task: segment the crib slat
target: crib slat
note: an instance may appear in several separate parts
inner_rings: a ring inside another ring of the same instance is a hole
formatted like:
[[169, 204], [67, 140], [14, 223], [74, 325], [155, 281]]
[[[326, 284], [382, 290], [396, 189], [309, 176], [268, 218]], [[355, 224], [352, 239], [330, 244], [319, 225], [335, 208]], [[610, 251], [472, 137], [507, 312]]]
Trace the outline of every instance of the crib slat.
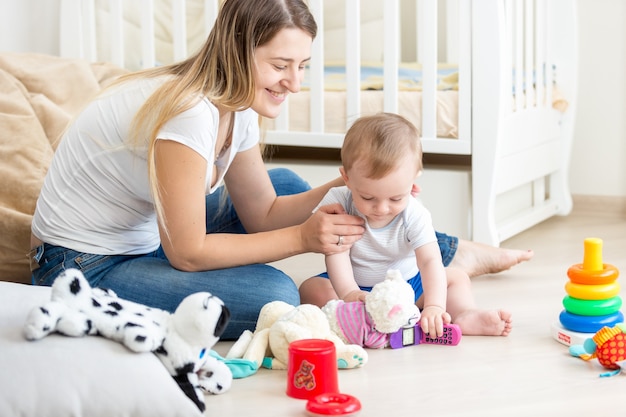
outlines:
[[59, 27], [60, 47], [60, 57], [73, 57], [75, 58], [83, 56], [83, 51], [82, 20], [82, 10], [80, 0], [62, 0], [60, 4], [60, 23]]
[[62, 0], [60, 4], [60, 57], [81, 58], [92, 61], [96, 61], [95, 50], [95, 33], [94, 0]]
[[[550, 41], [551, 35], [546, 34], [545, 51], [545, 86], [546, 90], [545, 95], [546, 96], [545, 101], [547, 107], [551, 107], [553, 98], [553, 81], [554, 83], [553, 74], [553, 63], [553, 53]], [[553, 2], [546, 2], [546, 20], [549, 22], [554, 21], [553, 13], [552, 9], [553, 5]]]
[[446, 38], [445, 47], [446, 57], [440, 57], [441, 62], [455, 63], [459, 63], [459, 55], [460, 45], [464, 40], [464, 38], [458, 36], [461, 29], [459, 26], [461, 16], [459, 14], [460, 8], [469, 5], [469, 1], [450, 0], [446, 0], [446, 24]]
[[421, 50], [423, 54], [422, 59], [423, 80], [422, 84], [423, 88], [422, 95], [422, 137], [427, 138], [437, 138], [436, 116], [437, 72], [437, 64], [438, 60], [437, 51], [437, 44], [438, 40], [437, 31], [437, 0], [423, 0], [419, 25], [423, 27], [422, 37], [420, 41], [422, 44]]
[[415, 20], [416, 24], [416, 30], [415, 34], [416, 38], [416, 62], [423, 62], [423, 50], [422, 52], [423, 46], [422, 42], [423, 34], [423, 28], [421, 24], [421, 17], [423, 13], [423, 0], [417, 0]]
[[471, 65], [472, 59], [471, 46], [471, 7], [470, 2], [463, 0], [457, 1], [458, 13], [455, 13], [457, 20], [458, 32], [456, 40], [458, 51], [459, 94], [458, 123], [458, 140], [467, 143], [468, 155], [471, 151], [471, 120], [472, 78]]
[[[310, 92], [310, 117], [311, 131], [320, 133], [324, 132], [324, 116], [325, 112], [324, 105], [324, 94], [325, 90], [324, 83], [324, 53], [323, 49], [324, 43], [324, 30], [318, 30], [317, 36], [313, 43], [311, 53], [311, 60], [308, 71], [311, 85]], [[318, 25], [318, 28], [324, 28], [323, 7], [323, 0], [310, 0], [309, 5], [310, 9]]]
[[[290, 107], [290, 95], [288, 95], [286, 100], [282, 104], [280, 112], [274, 120], [274, 130], [277, 132], [289, 134], [288, 129], [289, 131]], [[292, 137], [292, 141], [296, 139]]]
[[361, 40], [360, 19], [360, 0], [346, 0], [346, 88], [347, 92], [346, 103], [346, 114], [347, 118], [346, 125], [346, 129], [360, 116], [361, 96], [360, 86], [361, 82], [360, 59]]
[[185, 0], [172, 0], [173, 35], [173, 57], [174, 61], [179, 61], [185, 59], [187, 56], [187, 41], [186, 18], [186, 7]]
[[94, 61], [97, 59], [96, 34], [95, 0], [88, 0], [84, 2], [83, 16], [81, 20], [83, 23], [82, 34], [85, 38], [84, 42], [82, 46], [84, 49], [84, 58]]
[[207, 38], [213, 26], [218, 13], [218, 0], [204, 0], [204, 17], [205, 39]]
[[534, 19], [534, 0], [525, 0], [525, 26], [524, 30], [525, 34], [525, 81], [526, 107], [536, 107], [537, 105], [535, 101], [535, 89], [533, 88], [534, 78], [534, 61], [533, 57], [535, 44], [534, 31], [535, 20]]
[[384, 21], [384, 61], [383, 66], [384, 96], [383, 109], [387, 112], [398, 113], [398, 76], [400, 58], [399, 51], [399, 29], [400, 25], [399, 10], [399, 4], [398, 0], [385, 0], [383, 15]]
[[[505, 70], [504, 74], [502, 74], [502, 81], [503, 85], [510, 86], [513, 90], [515, 87], [513, 74], [514, 64], [513, 54], [514, 52], [514, 39], [513, 0], [504, 0], [504, 6], [505, 14], [504, 18], [505, 22], [506, 42], [505, 41], [506, 50], [503, 54], [502, 59], [502, 66]], [[507, 98], [500, 103], [503, 110], [503, 114], [508, 114], [512, 112], [513, 108], [513, 104], [512, 100]]]
[[546, 107], [545, 95], [545, 54], [546, 16], [545, 12], [546, 6], [546, 2], [538, 2], [535, 10], [536, 16], [536, 35], [537, 41], [535, 54], [535, 75], [536, 79], [535, 86], [536, 99], [538, 107]]
[[123, 9], [122, 0], [109, 0], [110, 10], [111, 16], [110, 14], [111, 52], [111, 62], [118, 66], [123, 67], [124, 65], [124, 48], [123, 25]]
[[278, 115], [274, 120], [274, 130], [281, 133], [286, 132], [288, 133], [289, 128], [290, 108], [289, 104], [290, 100], [290, 96], [288, 95], [286, 100], [282, 103], [281, 109]]
[[524, 61], [523, 48], [524, 44], [523, 25], [523, 4], [522, 0], [515, 0], [514, 21], [514, 26], [515, 30], [514, 41], [514, 46], [515, 62], [514, 66], [515, 72], [515, 110], [518, 111], [524, 108], [524, 90], [523, 81]]
[[141, 46], [142, 60], [141, 64], [142, 68], [149, 68], [154, 66], [156, 61], [155, 59], [154, 24], [154, 0], [142, 0], [142, 7], [145, 11], [141, 17]]

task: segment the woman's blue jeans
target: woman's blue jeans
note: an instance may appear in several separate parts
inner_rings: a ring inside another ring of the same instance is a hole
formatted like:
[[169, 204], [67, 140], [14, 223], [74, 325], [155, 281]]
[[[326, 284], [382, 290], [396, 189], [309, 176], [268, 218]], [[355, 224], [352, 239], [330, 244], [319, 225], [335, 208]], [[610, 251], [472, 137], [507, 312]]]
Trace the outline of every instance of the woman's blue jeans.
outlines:
[[[222, 340], [237, 339], [245, 329], [254, 330], [261, 307], [270, 301], [281, 300], [293, 305], [299, 305], [298, 289], [293, 280], [283, 272], [269, 265], [257, 264], [199, 272], [183, 272], [172, 267], [161, 248], [145, 255], [98, 255], [77, 252], [67, 248], [45, 244], [39, 250], [39, 268], [33, 271], [32, 281], [36, 285], [50, 285], [62, 270], [70, 268], [80, 269], [92, 286], [112, 289], [121, 298], [173, 312], [181, 301], [188, 295], [196, 292], [207, 291], [221, 298], [231, 312], [231, 319]], [[246, 233], [228, 199], [224, 208], [220, 210], [220, 191], [206, 197], [207, 213], [206, 232]], [[310, 189], [309, 184], [288, 169], [278, 168], [269, 171], [270, 177], [278, 195], [294, 194]], [[454, 237], [438, 234], [439, 242], [446, 265], [451, 260], [455, 253], [458, 240]]]

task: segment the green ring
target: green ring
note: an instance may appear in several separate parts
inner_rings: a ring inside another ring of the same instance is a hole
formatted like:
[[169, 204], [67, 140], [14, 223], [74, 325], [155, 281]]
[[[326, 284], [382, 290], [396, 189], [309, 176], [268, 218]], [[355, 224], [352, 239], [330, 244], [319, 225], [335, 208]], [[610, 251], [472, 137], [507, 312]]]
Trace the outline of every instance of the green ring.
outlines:
[[622, 307], [622, 300], [620, 296], [616, 296], [602, 300], [585, 300], [574, 298], [570, 296], [565, 296], [562, 303], [566, 311], [575, 314], [585, 316], [595, 316], [608, 315], [616, 312]]

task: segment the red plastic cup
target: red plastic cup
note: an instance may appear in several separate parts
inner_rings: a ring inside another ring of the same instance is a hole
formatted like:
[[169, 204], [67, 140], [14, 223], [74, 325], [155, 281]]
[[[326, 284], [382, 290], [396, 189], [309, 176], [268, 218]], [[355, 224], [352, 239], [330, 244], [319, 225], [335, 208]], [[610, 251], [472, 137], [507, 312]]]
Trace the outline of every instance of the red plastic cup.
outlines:
[[294, 398], [303, 399], [310, 399], [322, 394], [339, 392], [338, 385], [336, 350], [332, 341], [320, 339], [303, 339], [290, 343], [288, 348], [289, 356], [287, 375], [287, 395]]

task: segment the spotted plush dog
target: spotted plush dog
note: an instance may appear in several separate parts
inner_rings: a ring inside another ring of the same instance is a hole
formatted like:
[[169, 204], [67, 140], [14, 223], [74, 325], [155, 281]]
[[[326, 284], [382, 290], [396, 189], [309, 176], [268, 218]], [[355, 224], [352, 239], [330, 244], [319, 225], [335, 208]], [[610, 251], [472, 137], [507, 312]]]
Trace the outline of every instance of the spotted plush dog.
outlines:
[[99, 335], [123, 344], [135, 352], [154, 352], [188, 397], [195, 402], [201, 411], [205, 409], [204, 392], [218, 394], [228, 391], [232, 382], [232, 373], [228, 367], [209, 353], [225, 329], [231, 315], [221, 300], [207, 292], [198, 292], [185, 298], [173, 314], [163, 310], [152, 308], [120, 298], [111, 290], [91, 287], [82, 273], [76, 269], [67, 269], [56, 278], [51, 289], [51, 300], [43, 305], [35, 308], [29, 313], [23, 331], [27, 340], [38, 340], [53, 332], [75, 337], [90, 335]]

